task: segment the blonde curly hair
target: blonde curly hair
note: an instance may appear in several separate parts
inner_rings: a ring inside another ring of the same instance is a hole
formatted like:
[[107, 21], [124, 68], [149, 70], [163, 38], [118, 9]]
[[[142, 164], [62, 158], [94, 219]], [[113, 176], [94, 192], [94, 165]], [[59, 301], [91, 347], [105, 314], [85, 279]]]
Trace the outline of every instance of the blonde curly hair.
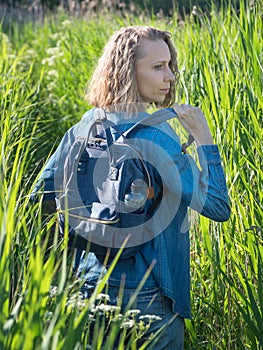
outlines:
[[[171, 58], [169, 65], [172, 72], [175, 76], [175, 80], [170, 85], [170, 89], [163, 102], [156, 106], [161, 107], [167, 107], [174, 103], [176, 86], [178, 85], [179, 75], [177, 61], [177, 54], [171, 39], [171, 34], [167, 31], [161, 30], [147, 26], [130, 26], [122, 28], [113, 34], [104, 48], [103, 53], [98, 62], [97, 66], [89, 83], [86, 99], [91, 105], [109, 110], [116, 109], [120, 109], [120, 106], [124, 106], [124, 110], [128, 105], [132, 105], [143, 102], [138, 90], [135, 71], [136, 60], [142, 56], [140, 45], [142, 38], [153, 41], [160, 40], [164, 40], [169, 47]], [[119, 106], [115, 108], [113, 106]]]

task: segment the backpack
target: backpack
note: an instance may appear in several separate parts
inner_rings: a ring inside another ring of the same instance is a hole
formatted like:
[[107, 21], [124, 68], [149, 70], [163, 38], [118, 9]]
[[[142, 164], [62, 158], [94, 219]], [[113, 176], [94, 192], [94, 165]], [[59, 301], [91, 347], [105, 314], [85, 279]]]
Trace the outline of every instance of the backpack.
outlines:
[[[144, 156], [134, 143], [130, 142], [131, 135], [135, 136], [139, 129], [152, 127], [176, 116], [175, 110], [169, 108], [157, 111], [134, 124], [128, 124], [128, 129], [124, 131], [107, 119], [106, 114], [103, 109], [96, 108], [94, 113], [93, 120], [86, 131], [86, 137], [77, 137], [71, 146], [64, 163], [64, 172], [61, 186], [56, 196], [56, 202], [60, 232], [63, 234], [68, 231], [70, 245], [83, 250], [87, 249], [99, 256], [105, 256], [109, 247], [111, 256], [115, 255], [126, 239], [126, 244], [120, 257], [125, 259], [135, 254], [143, 244], [154, 237], [154, 233], [147, 223], [154, 214], [162, 199], [162, 187], [155, 186], [154, 181], [157, 176], [152, 176], [156, 171], [151, 164], [144, 160]], [[116, 141], [113, 137], [113, 132], [118, 134]], [[154, 194], [154, 188], [159, 188], [159, 192]]]

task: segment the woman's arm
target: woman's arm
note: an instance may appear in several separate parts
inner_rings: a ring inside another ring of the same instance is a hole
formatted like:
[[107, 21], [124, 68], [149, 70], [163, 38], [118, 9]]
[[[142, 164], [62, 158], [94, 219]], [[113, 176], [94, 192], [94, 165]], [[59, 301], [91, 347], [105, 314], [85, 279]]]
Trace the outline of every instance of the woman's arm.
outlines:
[[180, 146], [175, 140], [173, 130], [168, 124], [162, 125], [158, 133], [155, 141], [159, 148], [159, 152], [152, 152], [155, 162], [158, 166], [158, 169], [161, 174], [164, 186], [174, 199], [174, 208], [179, 208], [179, 202], [197, 211], [203, 215], [217, 221], [225, 221], [229, 218], [230, 210], [228, 203], [228, 196], [224, 172], [221, 164], [221, 160], [218, 148], [212, 141], [212, 136], [202, 113], [199, 109], [192, 110], [191, 106], [186, 110], [191, 110], [191, 115], [188, 120], [194, 124], [195, 116], [195, 112], [198, 111], [197, 121], [198, 127], [188, 127], [187, 131], [191, 133], [195, 138], [197, 144], [199, 145], [197, 149], [201, 171], [192, 157], [186, 154], [182, 154]]

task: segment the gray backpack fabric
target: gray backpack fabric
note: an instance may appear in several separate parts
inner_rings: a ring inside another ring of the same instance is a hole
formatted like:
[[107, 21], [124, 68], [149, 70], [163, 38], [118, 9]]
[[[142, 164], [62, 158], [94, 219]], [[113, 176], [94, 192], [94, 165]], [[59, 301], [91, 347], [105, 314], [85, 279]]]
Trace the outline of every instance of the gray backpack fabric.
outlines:
[[[64, 163], [64, 171], [62, 185], [56, 196], [56, 202], [59, 214], [59, 224], [62, 235], [68, 230], [71, 245], [83, 250], [88, 249], [97, 255], [104, 256], [110, 247], [111, 255], [115, 255], [123, 243], [127, 238], [126, 247], [122, 253], [121, 258], [127, 258], [136, 253], [149, 238], [144, 236], [146, 231], [149, 236], [149, 228], [146, 229], [147, 222], [154, 213], [162, 198], [162, 189], [157, 193], [153, 193], [154, 185], [152, 175], [155, 170], [145, 161], [140, 149], [129, 142], [129, 136], [136, 133], [141, 128], [153, 127], [176, 116], [174, 109], [165, 109], [157, 111], [131, 126], [123, 132], [118, 126], [107, 120], [105, 112], [99, 108], [97, 116], [87, 132], [87, 136], [77, 138], [70, 148]], [[92, 132], [98, 127], [103, 131], [99, 135], [91, 136]], [[118, 135], [117, 140], [113, 139], [112, 130]]]

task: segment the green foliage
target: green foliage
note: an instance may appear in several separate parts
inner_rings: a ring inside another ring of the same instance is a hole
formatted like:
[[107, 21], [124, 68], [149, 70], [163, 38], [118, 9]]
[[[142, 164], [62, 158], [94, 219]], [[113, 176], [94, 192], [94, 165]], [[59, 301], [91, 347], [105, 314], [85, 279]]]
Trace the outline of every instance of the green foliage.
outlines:
[[[224, 224], [213, 223], [204, 218], [195, 219], [191, 233], [192, 239], [191, 256], [193, 321], [187, 321], [186, 349], [240, 349], [263, 350], [263, 282], [262, 271], [263, 267], [262, 186], [263, 181], [262, 112], [263, 108], [262, 55], [262, 7], [260, 2], [249, 8], [241, 2], [238, 14], [229, 6], [211, 12], [209, 18], [203, 15], [193, 16], [177, 25], [177, 18], [143, 18], [128, 16], [121, 18], [111, 14], [93, 19], [74, 19], [62, 14], [34, 27], [29, 23], [23, 27], [13, 26], [12, 34], [0, 33], [0, 88], [1, 92], [0, 157], [0, 285], [0, 349], [85, 349], [88, 344], [92, 344], [92, 349], [101, 349], [101, 338], [105, 340], [105, 348], [111, 349], [118, 336], [118, 349], [136, 349], [136, 341], [146, 330], [145, 323], [137, 323], [132, 312], [121, 317], [119, 309], [108, 306], [107, 297], [100, 294], [107, 281], [103, 277], [93, 296], [85, 301], [79, 298], [82, 282], [72, 275], [67, 242], [60, 242], [55, 229], [53, 246], [47, 259], [45, 249], [54, 217], [41, 222], [41, 209], [38, 204], [30, 204], [29, 197], [36, 175], [66, 130], [79, 119], [89, 106], [84, 101], [85, 87], [105, 43], [113, 31], [126, 24], [149, 24], [170, 30], [178, 50], [181, 82], [178, 94], [178, 101], [200, 106], [206, 115], [222, 155], [227, 179], [232, 210], [231, 220]], [[94, 338], [89, 337], [91, 328], [94, 332]], [[176, 127], [183, 136], [180, 126], [176, 123]], [[124, 339], [129, 343], [125, 348]]]
[[137, 8], [137, 10], [142, 10], [147, 12], [156, 14], [161, 12], [166, 15], [170, 15], [174, 12], [174, 8], [178, 10], [182, 17], [186, 14], [190, 14], [194, 6], [198, 7], [198, 9], [209, 13], [212, 6], [216, 6], [218, 9], [223, 4], [231, 4], [237, 11], [239, 8], [240, 1], [236, 0], [197, 0], [193, 1], [189, 0], [146, 0], [142, 1], [138, 0], [124, 0], [120, 2], [113, 2], [109, 0], [95, 0], [91, 3], [85, 0], [79, 0], [75, 1], [69, 0], [40, 0], [36, 1], [30, 0], [2, 0], [1, 2], [4, 4], [15, 7], [20, 6], [20, 7], [29, 8], [37, 4], [43, 6], [46, 10], [55, 11], [60, 5], [66, 10], [69, 10], [70, 8], [79, 7], [83, 9], [87, 8], [87, 10], [92, 12], [97, 11], [102, 11], [106, 7], [110, 10], [120, 9], [123, 8], [130, 9]]

